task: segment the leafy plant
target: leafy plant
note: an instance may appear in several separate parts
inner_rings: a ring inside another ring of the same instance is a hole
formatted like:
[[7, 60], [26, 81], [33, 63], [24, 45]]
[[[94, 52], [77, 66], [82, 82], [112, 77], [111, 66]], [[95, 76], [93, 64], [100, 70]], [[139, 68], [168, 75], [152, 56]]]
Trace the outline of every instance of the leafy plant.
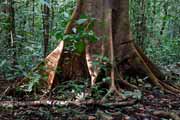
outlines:
[[59, 97], [57, 98], [62, 99], [64, 100], [65, 99], [81, 99], [83, 98], [85, 93], [84, 94], [85, 90], [85, 89], [87, 85], [85, 80], [85, 82], [81, 82], [74, 80], [70, 80], [62, 83], [60, 83], [62, 84], [58, 86], [53, 90], [54, 92], [59, 94]]
[[32, 73], [27, 76], [26, 76], [29, 81], [27, 84], [21, 86], [21, 89], [27, 92], [37, 91], [35, 90], [38, 89], [38, 88], [40, 84], [41, 75], [37, 73], [34, 72]]
[[95, 85], [90, 89], [92, 89], [91, 92], [91, 96], [87, 96], [94, 99], [98, 99], [96, 100], [101, 99], [102, 99], [102, 98], [107, 92], [109, 90], [100, 86], [101, 84], [100, 83]]
[[56, 40], [62, 40], [66, 41], [67, 44], [68, 42], [68, 46], [66, 46], [66, 49], [70, 51], [73, 51], [80, 54], [83, 52], [84, 52], [85, 48], [87, 42], [86, 41], [92, 42], [96, 42], [98, 39], [98, 38], [94, 32], [92, 28], [93, 28], [93, 24], [95, 20], [95, 19], [85, 16], [81, 16], [81, 18], [76, 21], [76, 27], [75, 27], [72, 29], [73, 33], [71, 34], [63, 34], [63, 32], [59, 31], [58, 30], [55, 34]]
[[123, 94], [125, 97], [130, 97], [135, 98], [139, 100], [141, 99], [143, 95], [142, 95], [141, 91], [137, 90], [132, 91], [134, 92], [130, 91], [124, 91]]

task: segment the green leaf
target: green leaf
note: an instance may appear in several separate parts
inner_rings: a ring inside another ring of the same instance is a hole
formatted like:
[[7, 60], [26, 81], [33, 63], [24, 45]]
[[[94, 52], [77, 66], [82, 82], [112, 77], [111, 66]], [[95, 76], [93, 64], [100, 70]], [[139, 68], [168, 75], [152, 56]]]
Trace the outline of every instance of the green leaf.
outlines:
[[24, 48], [30, 51], [34, 51], [34, 48], [30, 46], [27, 46]]
[[4, 66], [7, 61], [5, 60], [3, 60], [2, 62], [1, 60], [0, 67]]
[[91, 42], [97, 42], [98, 38], [93, 31], [89, 31], [88, 34], [88, 40]]
[[111, 78], [110, 77], [106, 77], [101, 80], [104, 82], [110, 82], [111, 80]]
[[82, 53], [84, 52], [85, 48], [85, 43], [83, 42], [77, 42], [76, 44], [75, 42], [75, 47], [76, 49], [75, 50], [76, 52], [81, 54]]
[[75, 22], [79, 25], [85, 24], [83, 23], [87, 22], [88, 19], [80, 19]]
[[69, 34], [63, 36], [63, 40], [71, 40], [72, 36], [73, 35], [67, 35]]
[[69, 18], [70, 16], [68, 12], [64, 12], [63, 15], [64, 13], [64, 17]]
[[55, 38], [58, 40], [62, 40], [63, 39], [63, 35], [62, 35], [61, 31], [57, 31], [55, 34]]
[[124, 91], [123, 95], [127, 97], [132, 97], [136, 99], [141, 99], [142, 95], [141, 91], [137, 90], [133, 91], [134, 92], [130, 91]]

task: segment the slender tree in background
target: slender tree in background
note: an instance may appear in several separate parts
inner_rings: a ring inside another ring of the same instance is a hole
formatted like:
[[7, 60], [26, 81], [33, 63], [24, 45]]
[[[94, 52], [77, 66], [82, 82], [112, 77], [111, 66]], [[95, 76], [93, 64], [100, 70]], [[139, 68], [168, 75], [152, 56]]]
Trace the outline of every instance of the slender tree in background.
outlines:
[[53, 31], [54, 20], [55, 16], [54, 17], [55, 12], [54, 7], [54, 0], [51, 0], [51, 23], [50, 21], [51, 25], [50, 24], [51, 28], [51, 31]]
[[130, 0], [131, 5], [132, 3], [130, 13], [131, 17], [131, 21], [132, 20], [134, 21], [134, 25], [133, 27], [135, 28], [133, 28], [136, 32], [133, 33], [136, 39], [135, 40], [136, 44], [141, 47], [141, 50], [142, 48], [144, 52], [145, 50], [145, 49], [147, 46], [147, 41], [146, 43], [145, 39], [147, 35], [147, 30], [146, 26], [147, 28], [146, 22], [147, 24], [147, 16], [146, 18], [147, 14], [146, 16], [147, 10], [146, 12], [148, 2], [144, 0]]
[[44, 57], [46, 57], [48, 50], [49, 36], [50, 23], [49, 25], [50, 21], [49, 22], [50, 15], [50, 11], [49, 4], [49, 0], [45, 0], [43, 5], [43, 9], [42, 13], [43, 17], [42, 15], [43, 21], [43, 29], [44, 43]]
[[35, 0], [32, 0], [32, 14], [33, 12], [32, 19], [32, 29], [33, 37], [36, 37], [34, 35], [35, 29], [34, 31], [35, 27]]
[[163, 35], [166, 24], [166, 18], [168, 15], [168, 10], [167, 12], [168, 6], [168, 2], [165, 2], [163, 6], [164, 14], [163, 21], [162, 22], [162, 26], [160, 31], [160, 35]]
[[146, 12], [145, 9], [146, 11], [146, 0], [141, 0], [139, 1], [140, 5], [140, 16], [138, 17], [137, 26], [137, 32], [138, 36], [137, 34], [137, 40], [136, 40], [138, 45], [144, 50], [145, 50], [146, 46], [145, 47], [145, 42], [146, 32], [147, 34], [146, 29], [146, 14], [145, 16]]
[[14, 4], [14, 0], [7, 0], [8, 5], [7, 10], [8, 15], [9, 13], [8, 20], [9, 24], [8, 29], [8, 39], [7, 37], [8, 43], [10, 48], [12, 48], [12, 61], [13, 67], [16, 63], [16, 49], [15, 51], [16, 47], [16, 40], [15, 25], [15, 13]]

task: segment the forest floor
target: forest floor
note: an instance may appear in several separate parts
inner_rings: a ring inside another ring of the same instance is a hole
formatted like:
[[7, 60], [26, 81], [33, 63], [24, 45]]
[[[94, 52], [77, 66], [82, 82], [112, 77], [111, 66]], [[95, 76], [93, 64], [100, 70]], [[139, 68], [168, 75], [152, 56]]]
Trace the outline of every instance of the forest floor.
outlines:
[[169, 120], [173, 118], [173, 117], [180, 116], [180, 97], [176, 97], [171, 95], [160, 95], [156, 93], [150, 92], [146, 92], [148, 93], [145, 93], [143, 98], [134, 104], [129, 106], [125, 106], [113, 107], [106, 108], [99, 106], [96, 105], [78, 106], [71, 105], [67, 106], [55, 106], [41, 105], [23, 106], [10, 108], [6, 107], [1, 107], [0, 110], [0, 119], [3, 120], [35, 120], [88, 120], [120, 120]]
[[[38, 95], [36, 94], [30, 95], [4, 96], [3, 93], [5, 90], [11, 83], [4, 80], [0, 80], [0, 90], [1, 94], [0, 107], [0, 120], [57, 120], [174, 120], [179, 120], [180, 116], [180, 95], [176, 95], [166, 94], [156, 88], [152, 88], [152, 86], [144, 85], [141, 90], [138, 91], [136, 90], [132, 92], [128, 91], [124, 91], [125, 96], [132, 96], [127, 99], [123, 101], [119, 101], [114, 97], [110, 96], [108, 100], [111, 104], [106, 106], [102, 106], [96, 103], [87, 104], [79, 105], [74, 104], [62, 105], [39, 104], [39, 105], [34, 104], [28, 105], [22, 105], [10, 107], [6, 106], [2, 106], [3, 102], [9, 101], [13, 104], [17, 104], [11, 101], [18, 101], [23, 102], [35, 100], [39, 100]], [[55, 90], [51, 96], [51, 100], [61, 100], [62, 98], [61, 92], [64, 92], [64, 96], [63, 97], [67, 99], [71, 98], [72, 101], [73, 95], [72, 93], [63, 91], [68, 88], [62, 88], [60, 92]], [[120, 103], [126, 102], [130, 102], [135, 101], [127, 105]], [[120, 105], [114, 105], [117, 101]], [[180, 77], [177, 72], [176, 77]]]

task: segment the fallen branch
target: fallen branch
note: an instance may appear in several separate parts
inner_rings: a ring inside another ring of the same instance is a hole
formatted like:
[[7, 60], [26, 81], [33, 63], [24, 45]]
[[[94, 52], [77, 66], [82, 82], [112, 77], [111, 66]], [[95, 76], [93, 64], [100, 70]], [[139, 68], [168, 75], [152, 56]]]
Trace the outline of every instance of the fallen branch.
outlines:
[[89, 105], [94, 105], [102, 107], [112, 107], [112, 106], [116, 107], [129, 106], [137, 103], [137, 100], [132, 100], [119, 102], [107, 103], [103, 103], [99, 100], [95, 101], [95, 100], [77, 101], [67, 101], [51, 100], [41, 100], [37, 101], [0, 101], [0, 106], [3, 107], [17, 107], [34, 106], [67, 106], [74, 105], [79, 107], [84, 105], [91, 106]]
[[153, 111], [153, 115], [161, 117], [170, 118], [174, 119], [175, 120], [180, 120], [180, 118], [176, 113], [172, 112], [159, 111], [155, 111], [154, 113]]

